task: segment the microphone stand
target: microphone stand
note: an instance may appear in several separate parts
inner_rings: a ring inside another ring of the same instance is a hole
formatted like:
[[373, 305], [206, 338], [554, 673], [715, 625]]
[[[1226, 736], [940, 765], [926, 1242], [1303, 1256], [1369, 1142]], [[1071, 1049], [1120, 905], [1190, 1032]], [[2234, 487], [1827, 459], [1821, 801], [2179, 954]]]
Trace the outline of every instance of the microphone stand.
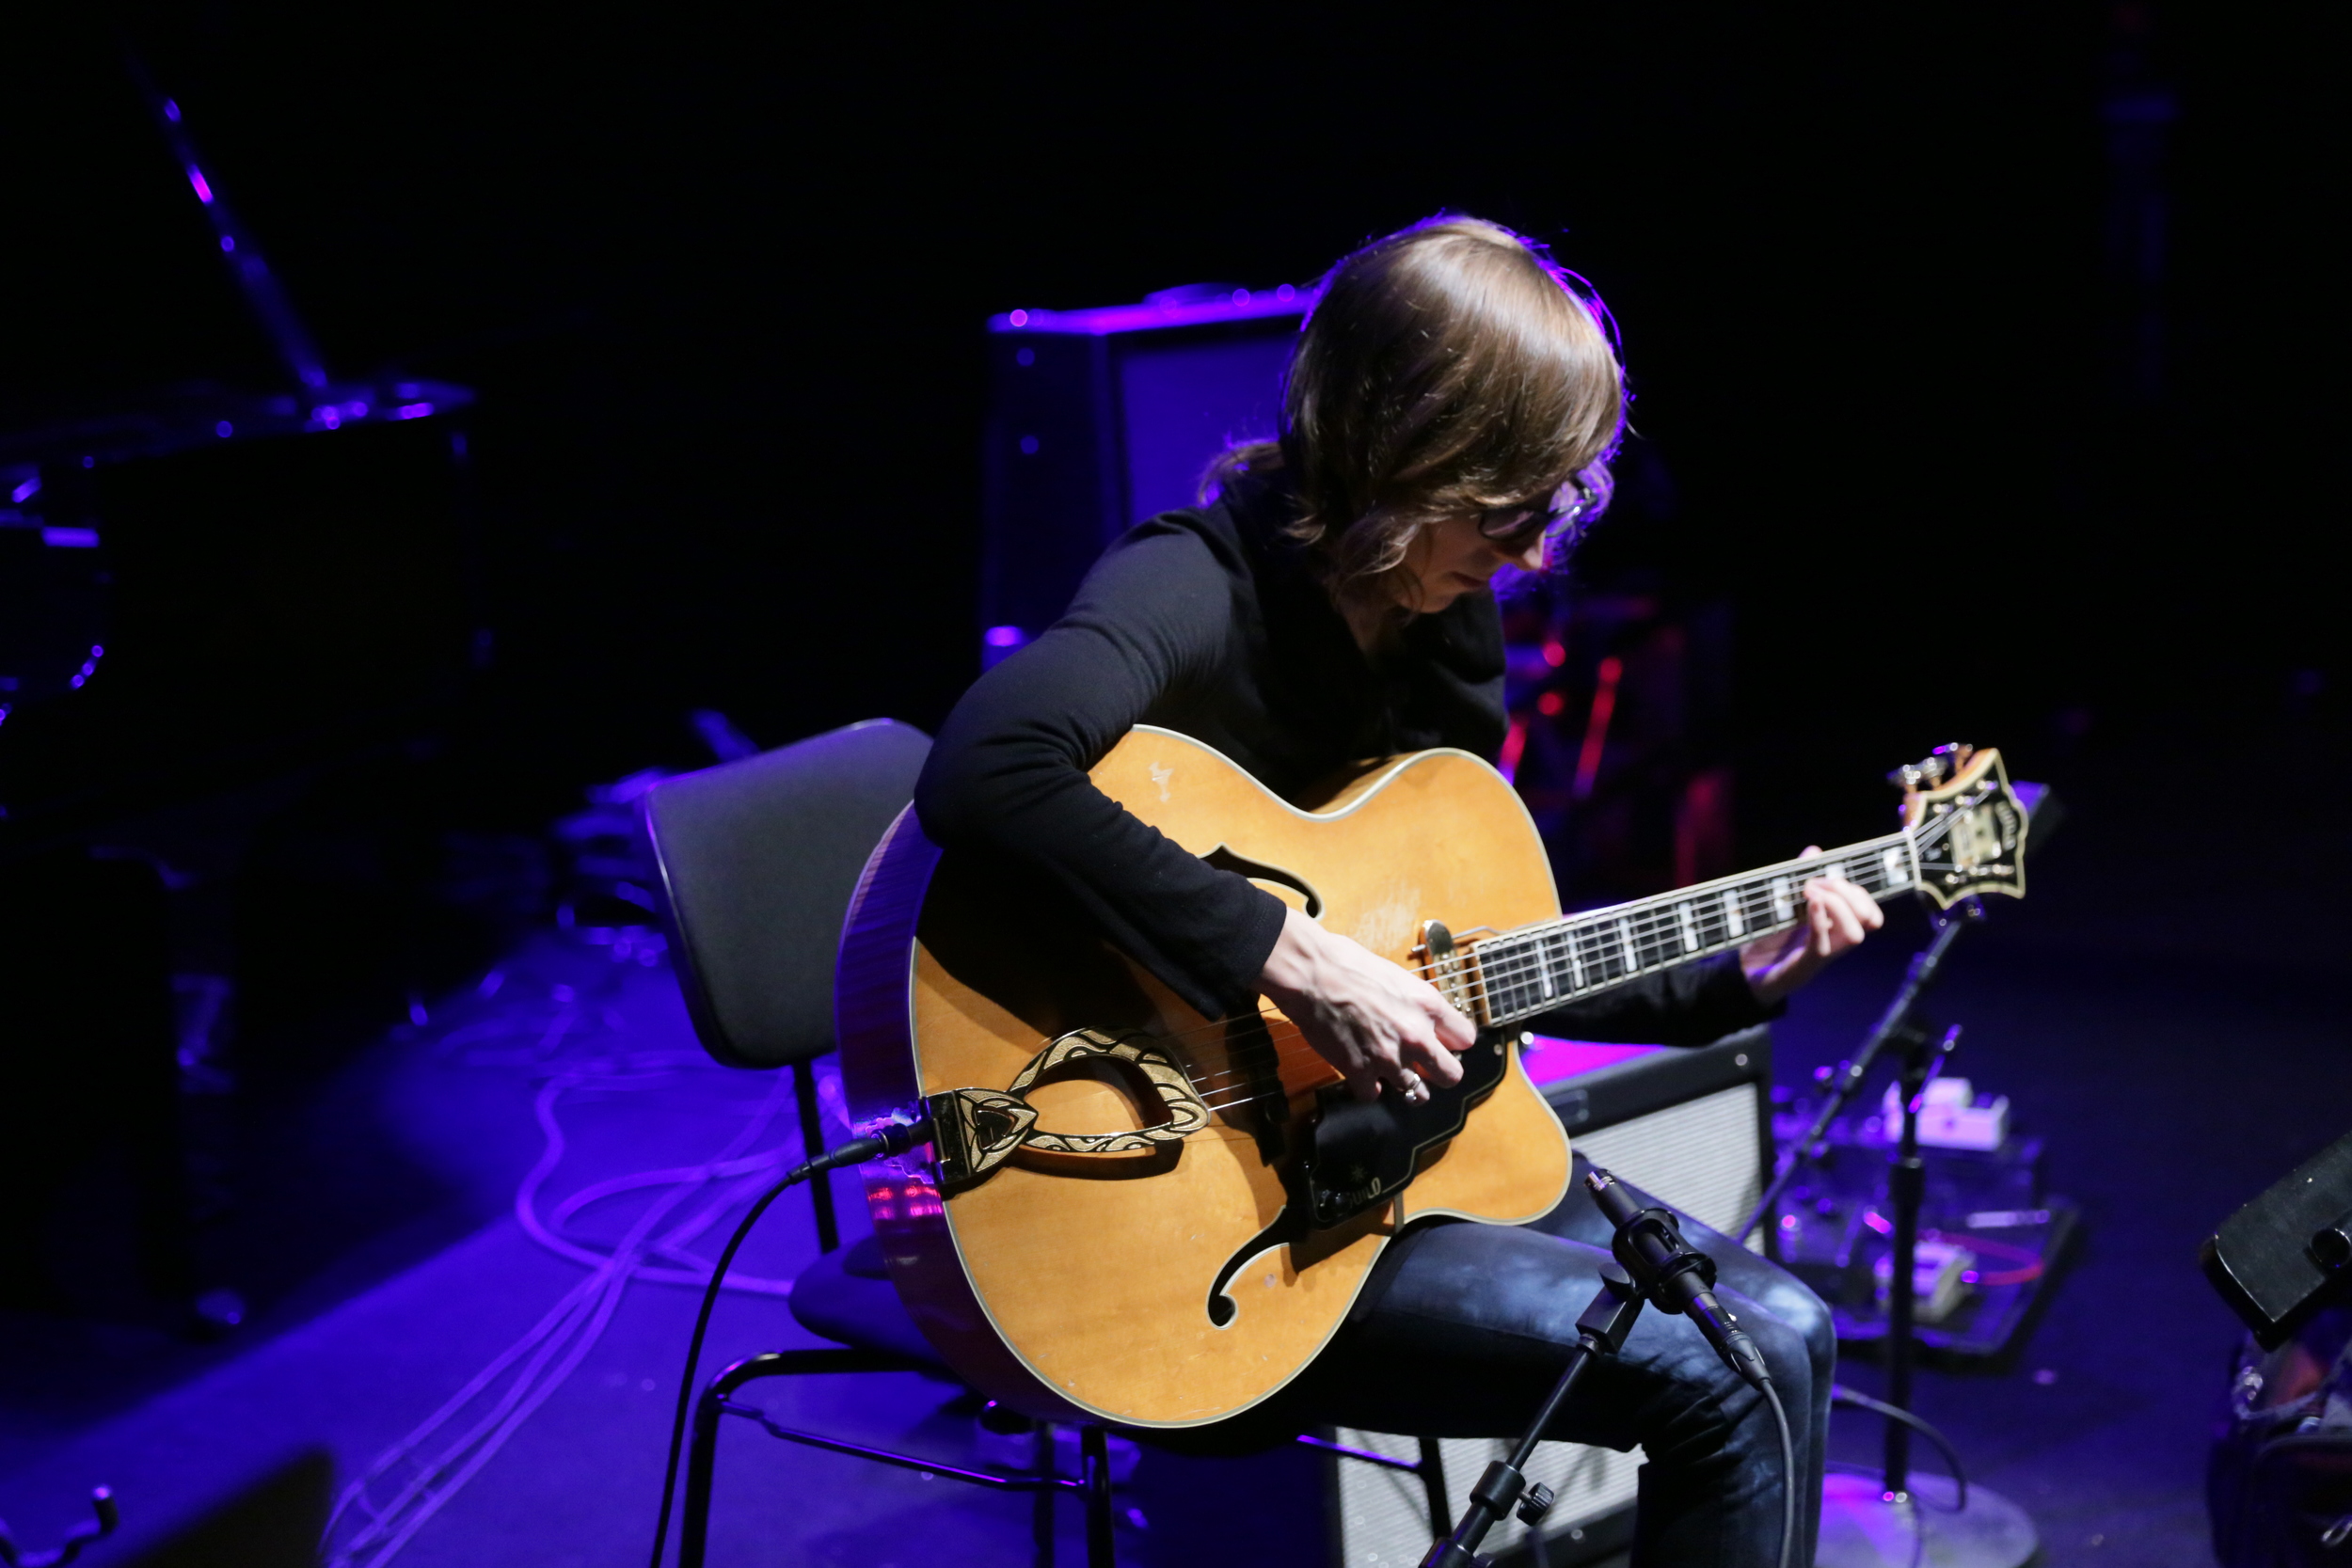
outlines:
[[1422, 1561], [1422, 1568], [1487, 1568], [1476, 1551], [1490, 1528], [1517, 1505], [1520, 1520], [1534, 1529], [1555, 1499], [1551, 1489], [1539, 1483], [1530, 1486], [1523, 1472], [1543, 1436], [1596, 1354], [1618, 1353], [1639, 1315], [1645, 1298], [1639, 1288], [1615, 1267], [1603, 1266], [1601, 1288], [1577, 1323], [1579, 1339], [1561, 1376], [1509, 1457], [1490, 1464], [1471, 1490], [1466, 1513], [1451, 1536], [1436, 1543]]
[[1956, 1479], [1948, 1485], [1948, 1500], [1925, 1495], [1947, 1490], [1941, 1478], [1928, 1477], [1926, 1489], [1909, 1473], [1911, 1429], [1918, 1424], [1951, 1456], [1949, 1445], [1910, 1412], [1915, 1334], [1915, 1268], [1919, 1221], [1925, 1192], [1925, 1165], [1918, 1140], [1918, 1114], [1926, 1085], [1960, 1041], [1958, 1025], [1933, 1040], [1914, 1015], [1959, 932], [1985, 918], [1980, 903], [1972, 897], [1939, 919], [1933, 942], [1914, 958], [1903, 985], [1855, 1058], [1840, 1068], [1836, 1090], [1804, 1139], [1780, 1160], [1774, 1180], [1739, 1234], [1745, 1236], [1771, 1214], [1777, 1197], [1804, 1158], [1818, 1158], [1829, 1122], [1846, 1107], [1883, 1048], [1899, 1045], [1901, 1124], [1887, 1179], [1892, 1227], [1886, 1335], [1887, 1394], [1884, 1402], [1847, 1399], [1887, 1417], [1881, 1478], [1840, 1473], [1826, 1476], [1816, 1560], [1820, 1568], [1895, 1568], [1931, 1560], [1944, 1568], [2020, 1568], [2038, 1549], [2038, 1533], [2023, 1511], [1996, 1494]]
[[1805, 1133], [1776, 1160], [1774, 1175], [1743, 1223], [1731, 1235], [1744, 1239], [1773, 1215], [1779, 1197], [1803, 1164], [1821, 1155], [1828, 1128], [1845, 1111], [1887, 1045], [1925, 1039], [1913, 1015], [1927, 991], [1938, 978], [1944, 959], [1963, 930], [1986, 919], [1980, 900], [1971, 896], [1950, 912], [1930, 914], [1936, 930], [1931, 943], [1912, 958], [1904, 981], [1856, 1054], [1837, 1069], [1830, 1096]]

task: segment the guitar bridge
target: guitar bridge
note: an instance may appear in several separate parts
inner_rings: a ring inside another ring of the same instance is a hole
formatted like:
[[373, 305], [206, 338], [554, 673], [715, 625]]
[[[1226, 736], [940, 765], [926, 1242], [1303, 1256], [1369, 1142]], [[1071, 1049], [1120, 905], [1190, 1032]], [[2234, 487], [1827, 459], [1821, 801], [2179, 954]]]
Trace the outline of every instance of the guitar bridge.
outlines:
[[1448, 927], [1433, 919], [1422, 924], [1422, 941], [1413, 948], [1410, 955], [1418, 971], [1458, 1010], [1483, 1025], [1490, 1022], [1486, 1013], [1484, 990], [1473, 951], [1459, 946]]

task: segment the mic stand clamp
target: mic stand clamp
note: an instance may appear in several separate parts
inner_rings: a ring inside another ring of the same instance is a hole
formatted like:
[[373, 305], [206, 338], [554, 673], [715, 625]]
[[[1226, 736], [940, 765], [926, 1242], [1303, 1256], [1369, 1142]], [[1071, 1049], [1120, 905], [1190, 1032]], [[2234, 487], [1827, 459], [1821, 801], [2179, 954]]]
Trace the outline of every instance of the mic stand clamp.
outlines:
[[1509, 1457], [1490, 1464], [1470, 1493], [1469, 1505], [1452, 1536], [1434, 1544], [1421, 1568], [1487, 1568], [1487, 1560], [1475, 1555], [1488, 1530], [1517, 1505], [1519, 1518], [1532, 1528], [1537, 1526], [1554, 1499], [1549, 1487], [1528, 1483], [1523, 1469], [1581, 1376], [1597, 1354], [1619, 1353], [1639, 1314], [1645, 1298], [1641, 1290], [1619, 1269], [1603, 1266], [1600, 1290], [1577, 1323], [1579, 1343], [1571, 1351], [1566, 1368]]

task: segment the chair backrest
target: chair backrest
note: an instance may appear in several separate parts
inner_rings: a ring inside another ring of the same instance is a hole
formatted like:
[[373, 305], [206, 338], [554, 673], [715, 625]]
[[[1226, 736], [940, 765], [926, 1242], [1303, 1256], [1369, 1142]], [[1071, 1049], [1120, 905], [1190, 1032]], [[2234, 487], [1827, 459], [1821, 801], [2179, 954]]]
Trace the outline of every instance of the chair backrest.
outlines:
[[841, 927], [860, 874], [872, 848], [909, 800], [930, 743], [922, 732], [893, 721], [876, 720], [835, 730], [784, 748], [664, 782], [641, 796], [642, 819], [658, 873], [682, 990], [698, 1036], [711, 1055], [729, 1066], [766, 1069], [805, 1061], [834, 1048], [833, 983]]

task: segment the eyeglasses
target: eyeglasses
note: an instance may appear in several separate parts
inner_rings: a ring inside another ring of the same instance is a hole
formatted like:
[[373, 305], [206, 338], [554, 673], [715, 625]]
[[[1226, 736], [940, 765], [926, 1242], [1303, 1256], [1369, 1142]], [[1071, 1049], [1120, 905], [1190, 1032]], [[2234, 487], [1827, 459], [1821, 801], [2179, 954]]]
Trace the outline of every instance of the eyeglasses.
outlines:
[[[1522, 552], [1541, 538], [1548, 557], [1575, 543], [1581, 537], [1594, 497], [1580, 482], [1570, 481], [1542, 507], [1522, 506], [1494, 509], [1480, 513], [1479, 533], [1515, 554]], [[1564, 492], [1569, 498], [1564, 506], [1559, 499]]]

